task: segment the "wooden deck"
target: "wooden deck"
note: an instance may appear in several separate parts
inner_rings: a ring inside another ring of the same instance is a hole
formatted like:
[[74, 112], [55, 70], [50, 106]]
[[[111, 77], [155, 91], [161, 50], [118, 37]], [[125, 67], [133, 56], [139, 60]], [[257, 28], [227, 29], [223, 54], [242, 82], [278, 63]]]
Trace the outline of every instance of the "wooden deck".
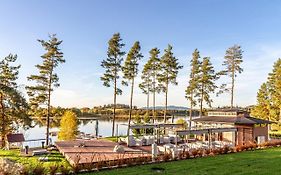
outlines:
[[[55, 143], [56, 146], [60, 152], [64, 155], [71, 165], [83, 164], [92, 163], [103, 161], [114, 161], [120, 159], [124, 159], [142, 157], [147, 157], [151, 156], [149, 153], [148, 148], [144, 149], [139, 149], [138, 147], [130, 148], [125, 145], [121, 145], [125, 148], [125, 153], [119, 153], [113, 152], [114, 147], [118, 144], [117, 143], [110, 141], [102, 139], [95, 139], [93, 140], [85, 140], [63, 141], [59, 141]], [[85, 145], [82, 148], [81, 145]]]

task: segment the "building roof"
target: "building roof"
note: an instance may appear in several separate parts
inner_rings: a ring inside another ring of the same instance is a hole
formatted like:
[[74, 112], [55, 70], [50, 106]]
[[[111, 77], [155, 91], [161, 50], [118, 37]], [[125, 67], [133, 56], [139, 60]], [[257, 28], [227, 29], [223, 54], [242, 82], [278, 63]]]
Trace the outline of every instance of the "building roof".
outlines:
[[7, 141], [10, 143], [21, 142], [25, 141], [23, 134], [19, 133], [20, 134], [8, 134], [7, 137]]
[[205, 116], [207, 117], [203, 117], [192, 120], [195, 122], [203, 122], [220, 123], [224, 123], [241, 124], [268, 124], [275, 123], [267, 120], [259, 119], [248, 116], [239, 116], [235, 117], [223, 116]]

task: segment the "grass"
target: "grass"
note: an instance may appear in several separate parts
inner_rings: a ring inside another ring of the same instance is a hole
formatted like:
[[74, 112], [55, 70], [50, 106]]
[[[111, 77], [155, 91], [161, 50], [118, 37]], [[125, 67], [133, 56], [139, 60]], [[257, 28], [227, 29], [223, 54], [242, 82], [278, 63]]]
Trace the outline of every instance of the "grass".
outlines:
[[94, 174], [99, 175], [114, 175], [118, 174], [135, 175], [145, 175], [164, 174], [179, 175], [183, 174], [188, 175], [226, 175], [230, 174], [241, 175], [249, 175], [276, 174], [280, 174], [281, 170], [281, 147], [277, 148], [272, 148], [261, 150], [249, 151], [224, 155], [220, 155], [212, 157], [206, 157], [194, 159], [185, 160], [170, 162], [138, 166], [105, 171], [103, 171], [96, 173], [88, 173], [88, 175]]
[[20, 155], [20, 150], [18, 149], [14, 149], [10, 150], [0, 150], [0, 157], [3, 158], [8, 158], [22, 164], [28, 168], [28, 169], [32, 169], [36, 167], [38, 165], [43, 165], [44, 168], [48, 171], [50, 167], [56, 165], [60, 167], [63, 166], [70, 169], [71, 167], [70, 165], [64, 157], [57, 151], [51, 151], [51, 153], [46, 157], [48, 157], [48, 161], [46, 162], [41, 162], [37, 159], [41, 156], [39, 156], [25, 157]]

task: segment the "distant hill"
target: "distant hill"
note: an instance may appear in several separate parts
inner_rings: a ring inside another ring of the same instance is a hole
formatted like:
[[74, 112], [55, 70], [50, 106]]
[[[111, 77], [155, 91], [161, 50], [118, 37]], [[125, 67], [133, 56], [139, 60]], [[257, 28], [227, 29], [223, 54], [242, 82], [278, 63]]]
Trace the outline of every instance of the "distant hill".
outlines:
[[[181, 106], [178, 106], [170, 105], [166, 107], [168, 108], [166, 109], [171, 110], [180, 110], [178, 111], [184, 110], [188, 110], [189, 108]], [[156, 108], [155, 106], [156, 110], [164, 110], [165, 108], [165, 106], [156, 106]], [[146, 107], [142, 107], [141, 109], [148, 109]], [[152, 108], [154, 107], [149, 107], [150, 110], [154, 109]]]

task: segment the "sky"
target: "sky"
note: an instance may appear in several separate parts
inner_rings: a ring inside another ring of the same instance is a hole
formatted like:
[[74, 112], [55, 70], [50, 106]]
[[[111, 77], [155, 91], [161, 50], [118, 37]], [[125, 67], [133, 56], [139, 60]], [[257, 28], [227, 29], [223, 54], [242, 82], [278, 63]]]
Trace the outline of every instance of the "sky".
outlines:
[[[18, 54], [18, 62], [21, 66], [18, 83], [24, 92], [24, 86], [30, 84], [26, 77], [37, 72], [35, 65], [42, 62], [40, 57], [44, 52], [37, 39], [47, 40], [49, 34], [56, 34], [63, 42], [61, 46], [66, 62], [57, 68], [56, 72], [59, 76], [61, 86], [53, 91], [52, 98], [52, 105], [64, 107], [91, 107], [106, 104], [113, 102], [113, 88], [105, 88], [99, 78], [104, 72], [100, 65], [102, 60], [106, 58], [107, 43], [114, 33], [119, 32], [126, 46], [122, 49], [127, 52], [135, 41], [140, 41], [144, 57], [140, 63], [140, 70], [149, 58], [148, 51], [155, 47], [159, 48], [162, 54], [167, 45], [171, 43], [175, 55], [184, 67], [179, 73], [178, 78], [179, 85], [170, 88], [168, 105], [188, 106], [184, 92], [187, 85], [190, 70], [189, 63], [194, 49], [198, 48], [202, 57], [209, 56], [216, 70], [221, 70], [225, 50], [235, 44], [241, 45], [243, 51], [243, 73], [237, 76], [234, 95], [234, 105], [245, 106], [255, 104], [256, 100], [256, 94], [261, 84], [266, 81], [268, 73], [272, 70], [273, 63], [281, 56], [281, 1], [275, 0], [237, 0], [233, 1], [219, 0], [198, 0], [194, 1], [182, 0], [144, 0], [140, 1], [132, 0], [102, 0], [98, 1], [92, 0], [50, 0], [46, 1], [32, 0], [1, 0], [0, 5], [0, 60], [10, 53]], [[134, 97], [134, 105], [141, 107], [146, 106], [146, 97], [136, 85]], [[218, 97], [213, 96], [213, 107], [219, 106], [230, 105], [230, 94], [224, 94]], [[116, 99], [118, 103], [129, 104], [129, 95], [130, 89], [122, 86], [123, 94]], [[164, 105], [164, 94], [158, 94], [156, 101], [157, 106]], [[230, 82], [230, 78], [223, 78], [217, 83]], [[136, 84], [141, 83], [140, 74], [136, 80]]]

